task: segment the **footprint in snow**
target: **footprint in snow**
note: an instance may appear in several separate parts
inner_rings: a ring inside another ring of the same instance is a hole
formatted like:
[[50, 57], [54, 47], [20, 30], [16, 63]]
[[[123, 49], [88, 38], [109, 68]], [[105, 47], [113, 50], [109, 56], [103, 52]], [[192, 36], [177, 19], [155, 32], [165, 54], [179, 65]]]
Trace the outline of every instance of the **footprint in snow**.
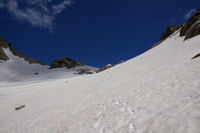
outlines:
[[105, 103], [101, 104], [98, 105], [98, 110], [96, 114], [96, 122], [94, 125], [96, 132], [103, 133], [112, 133], [116, 132], [125, 133], [135, 133], [136, 131], [135, 122], [134, 124], [135, 114], [133, 108], [125, 102], [122, 102], [118, 100], [115, 98], [110, 98], [106, 100]]

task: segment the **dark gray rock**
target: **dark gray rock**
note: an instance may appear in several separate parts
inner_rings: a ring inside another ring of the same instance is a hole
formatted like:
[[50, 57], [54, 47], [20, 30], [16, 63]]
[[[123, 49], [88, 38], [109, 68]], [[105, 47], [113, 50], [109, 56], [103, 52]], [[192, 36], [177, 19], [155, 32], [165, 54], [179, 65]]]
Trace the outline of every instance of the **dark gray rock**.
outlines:
[[56, 60], [51, 64], [50, 69], [57, 68], [65, 67], [69, 69], [72, 68], [79, 66], [83, 66], [85, 64], [83, 64], [79, 61], [75, 61], [69, 58], [61, 57], [63, 58], [61, 58], [57, 60]]
[[194, 59], [198, 57], [200, 57], [200, 53], [196, 55], [191, 59]]
[[38, 75], [40, 73], [36, 72], [35, 71], [34, 75]]
[[26, 107], [24, 106], [26, 105], [21, 105], [15, 108], [16, 111], [21, 109]]

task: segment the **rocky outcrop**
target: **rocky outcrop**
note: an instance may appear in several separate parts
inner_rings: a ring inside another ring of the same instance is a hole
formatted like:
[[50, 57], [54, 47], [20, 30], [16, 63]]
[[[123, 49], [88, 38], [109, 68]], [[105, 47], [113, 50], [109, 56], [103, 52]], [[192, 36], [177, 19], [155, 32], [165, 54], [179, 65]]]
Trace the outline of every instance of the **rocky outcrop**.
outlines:
[[189, 39], [198, 35], [200, 35], [200, 20], [199, 20], [196, 22], [186, 31], [185, 36], [185, 40]]
[[7, 42], [6, 44], [6, 41], [1, 38], [0, 39], [0, 60], [9, 60], [8, 56], [6, 54], [3, 49], [4, 48], [8, 48], [9, 47]]
[[28, 57], [18, 52], [13, 48], [11, 44], [5, 41], [4, 39], [0, 38], [0, 60], [9, 60], [9, 58], [4, 51], [3, 48], [9, 48], [13, 55], [20, 57], [18, 58], [23, 58], [23, 59], [31, 64], [35, 63], [38, 64], [45, 65], [45, 64], [41, 62], [34, 59]]
[[168, 28], [166, 30], [161, 36], [159, 40], [159, 41], [163, 41], [164, 40], [171, 35], [176, 31], [179, 29], [180, 29], [180, 36], [185, 36], [185, 40], [186, 40], [200, 34], [200, 9], [191, 17], [190, 17], [186, 23], [182, 25], [178, 26], [168, 26]]
[[57, 60], [56, 60], [51, 64], [50, 69], [57, 68], [65, 67], [69, 69], [72, 68], [79, 66], [83, 66], [85, 64], [83, 64], [79, 61], [75, 61], [69, 58], [61, 57], [63, 58], [61, 58]]
[[164, 40], [171, 35], [176, 31], [182, 27], [180, 26], [168, 26], [165, 32], [164, 31], [159, 40], [159, 41], [163, 41]]
[[187, 32], [193, 24], [195, 24], [200, 18], [200, 9], [198, 10], [197, 11], [193, 16], [189, 18], [187, 22], [183, 25], [180, 32], [180, 36], [185, 36]]
[[[78, 75], [85, 74], [94, 74], [97, 69], [97, 68], [86, 66], [82, 63], [80, 61], [76, 61], [69, 58], [65, 58], [63, 57], [59, 59], [54, 61], [49, 68], [49, 69], [65, 67], [68, 69], [75, 68], [72, 70], [76, 73], [73, 74], [80, 74]], [[22, 54], [21, 54], [14, 49], [11, 44], [4, 40], [5, 39], [0, 38], [0, 62], [9, 60], [9, 54], [8, 56], [4, 50], [5, 49], [9, 49], [10, 51], [13, 55], [23, 59], [31, 64], [35, 63], [38, 64], [44, 65], [44, 63], [40, 63], [42, 62], [30, 58]], [[37, 71], [33, 74], [35, 75], [38, 75], [39, 73]], [[84, 66], [82, 67], [76, 68], [75, 67], [79, 67], [77, 66]]]
[[0, 60], [9, 60], [8, 56], [6, 54], [0, 46]]
[[98, 73], [110, 68], [114, 66], [110, 64], [109, 64], [105, 66], [96, 71]]
[[189, 39], [198, 35], [200, 35], [200, 9], [198, 9], [194, 15], [188, 19], [188, 20], [185, 24], [177, 26], [168, 26], [165, 32], [164, 31], [159, 39], [159, 42], [155, 44], [150, 48], [148, 49], [151, 49], [157, 46], [161, 43], [176, 31], [180, 29], [180, 37], [185, 36], [185, 37], [184, 41], [185, 40]]

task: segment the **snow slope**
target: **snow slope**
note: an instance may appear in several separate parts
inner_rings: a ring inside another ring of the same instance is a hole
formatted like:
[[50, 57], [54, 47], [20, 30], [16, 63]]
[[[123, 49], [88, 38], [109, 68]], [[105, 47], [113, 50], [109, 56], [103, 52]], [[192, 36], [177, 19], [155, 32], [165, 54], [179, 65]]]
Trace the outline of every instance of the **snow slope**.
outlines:
[[40, 80], [59, 78], [63, 78], [63, 77], [67, 78], [77, 76], [79, 75], [74, 75], [75, 72], [80, 69], [88, 69], [92, 71], [96, 71], [97, 69], [97, 68], [89, 66], [82, 66], [76, 67], [72, 69], [60, 68], [53, 69], [49, 69], [49, 66], [45, 65], [37, 64], [31, 64], [23, 59], [17, 56], [13, 55], [9, 48], [3, 48], [4, 51], [9, 58], [9, 60], [7, 61], [2, 61], [0, 64], [0, 83], [7, 82], [15, 82], [19, 81], [23, 82], [32, 80], [32, 81], [36, 80]]
[[[100, 73], [71, 78], [66, 78], [54, 79], [37, 82], [32, 82], [24, 84], [8, 84], [0, 85], [0, 132], [4, 133], [8, 132], [19, 133], [56, 133], [111, 133], [196, 133], [200, 133], [200, 58], [190, 59], [200, 52], [200, 35], [185, 41], [183, 37], [179, 37], [179, 32], [177, 32], [156, 47], [135, 58]], [[14, 108], [21, 105], [26, 105], [26, 107], [16, 112]]]

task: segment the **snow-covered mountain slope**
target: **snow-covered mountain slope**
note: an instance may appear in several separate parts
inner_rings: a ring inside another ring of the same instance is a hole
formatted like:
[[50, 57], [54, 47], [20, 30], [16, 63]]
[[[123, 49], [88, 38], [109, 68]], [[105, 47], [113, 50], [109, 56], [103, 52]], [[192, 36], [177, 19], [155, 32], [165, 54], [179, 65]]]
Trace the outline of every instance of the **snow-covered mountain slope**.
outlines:
[[[128, 61], [97, 74], [83, 76], [72, 78], [64, 78], [33, 82], [9, 84], [0, 85], [0, 132], [28, 133], [53, 133], [57, 132], [62, 133], [141, 133], [200, 133], [200, 57], [193, 59], [191, 58], [200, 53], [200, 35], [184, 41], [184, 37], [179, 37], [179, 30], [159, 45], [139, 56]], [[26, 105], [20, 110], [16, 111], [15, 108], [21, 105]]]
[[83, 65], [85, 66], [80, 66], [69, 69], [65, 68], [61, 68], [49, 69], [50, 66], [35, 62], [30, 63], [25, 59], [33, 60], [27, 57], [26, 58], [26, 59], [13, 54], [13, 53], [10, 47], [6, 47], [8, 48], [2, 48], [2, 50], [4, 54], [4, 56], [8, 57], [8, 60], [0, 60], [0, 83], [4, 82], [23, 81], [23, 82], [29, 80], [48, 79], [65, 77], [73, 77], [81, 75], [79, 74], [74, 74], [77, 73], [81, 70], [87, 70], [93, 72], [94, 72], [99, 69], [94, 67]]

